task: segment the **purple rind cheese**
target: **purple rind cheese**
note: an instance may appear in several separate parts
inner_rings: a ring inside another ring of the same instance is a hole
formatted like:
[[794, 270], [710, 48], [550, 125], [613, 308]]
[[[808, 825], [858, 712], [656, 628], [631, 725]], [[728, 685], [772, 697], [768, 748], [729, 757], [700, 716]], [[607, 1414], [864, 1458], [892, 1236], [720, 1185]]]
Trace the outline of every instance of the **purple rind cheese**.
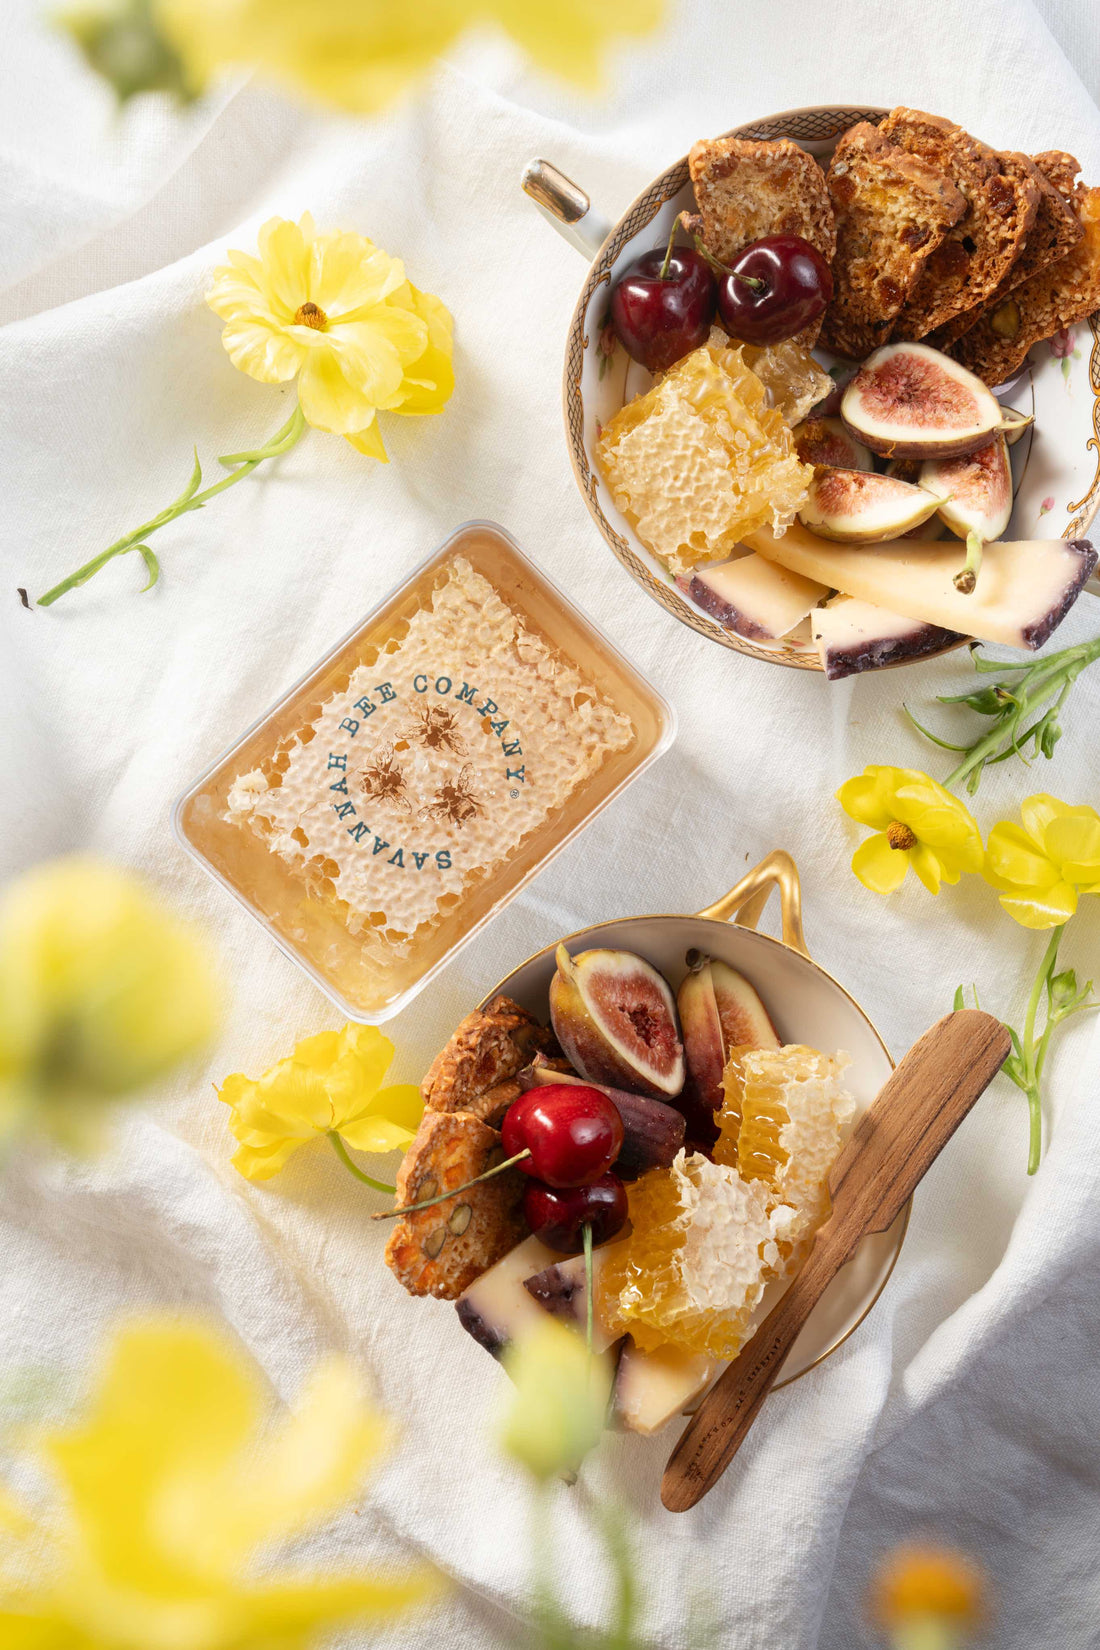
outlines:
[[508, 1338], [482, 1316], [475, 1306], [467, 1299], [461, 1298], [455, 1303], [459, 1320], [466, 1331], [487, 1351], [498, 1360], [509, 1343]]
[[1059, 603], [1042, 618], [1022, 630], [1024, 645], [1034, 651], [1044, 645], [1074, 605], [1087, 581], [1097, 565], [1098, 555], [1091, 542], [1085, 539], [1066, 540], [1066, 548], [1079, 556], [1080, 564], [1074, 579], [1067, 584]]
[[678, 588], [699, 608], [713, 618], [724, 628], [734, 632], [744, 640], [773, 640], [772, 633], [730, 602], [724, 599], [698, 576], [680, 575], [675, 581]]
[[958, 633], [919, 621], [911, 621], [911, 629], [906, 633], [888, 637], [868, 637], [862, 641], [820, 648], [821, 661], [828, 681], [839, 680], [869, 670], [882, 668], [894, 664], [913, 661], [930, 654], [934, 654], [966, 639]]

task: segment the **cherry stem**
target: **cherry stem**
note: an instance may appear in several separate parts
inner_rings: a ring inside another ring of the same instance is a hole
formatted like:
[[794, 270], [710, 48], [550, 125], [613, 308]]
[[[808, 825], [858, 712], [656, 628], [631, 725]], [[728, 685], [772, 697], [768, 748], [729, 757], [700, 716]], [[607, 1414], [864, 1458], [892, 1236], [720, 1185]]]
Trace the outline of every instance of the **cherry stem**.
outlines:
[[752, 291], [759, 293], [765, 290], [767, 285], [763, 278], [746, 275], [735, 270], [723, 263], [710, 252], [699, 235], [691, 235], [695, 249], [710, 265], [715, 271], [727, 275], [749, 287]]
[[593, 1231], [591, 1222], [586, 1222], [583, 1227], [583, 1236], [585, 1267], [586, 1301], [586, 1342], [589, 1359], [592, 1355], [593, 1341], [594, 1308], [593, 1297]]
[[663, 280], [667, 278], [679, 220], [675, 219], [673, 223], [668, 242], [664, 259], [659, 272], [659, 279]]
[[953, 582], [956, 589], [963, 594], [971, 594], [975, 589], [983, 558], [984, 541], [976, 531], [970, 531], [967, 536], [967, 555], [963, 569], [954, 576]]
[[531, 1156], [530, 1150], [526, 1149], [496, 1165], [474, 1179], [426, 1200], [373, 1214], [371, 1218], [377, 1220], [393, 1218], [430, 1207], [449, 1200], [463, 1192], [487, 1180]]
[[378, 1191], [389, 1194], [395, 1194], [396, 1188], [392, 1186], [373, 1179], [358, 1168], [352, 1160], [339, 1134], [335, 1131], [328, 1131], [328, 1136], [338, 1157], [344, 1165], [356, 1178]]

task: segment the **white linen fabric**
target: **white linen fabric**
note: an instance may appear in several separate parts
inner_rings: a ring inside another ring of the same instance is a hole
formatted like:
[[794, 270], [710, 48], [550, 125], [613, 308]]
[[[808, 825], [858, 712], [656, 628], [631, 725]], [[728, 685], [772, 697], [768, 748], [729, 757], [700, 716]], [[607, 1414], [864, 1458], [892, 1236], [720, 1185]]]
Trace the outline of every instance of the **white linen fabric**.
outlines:
[[[173, 842], [169, 807], [184, 785], [455, 525], [471, 516], [499, 519], [676, 704], [676, 746], [496, 919], [388, 1029], [400, 1052], [394, 1076], [415, 1080], [462, 1013], [518, 961], [563, 931], [637, 910], [697, 910], [777, 845], [800, 863], [812, 953], [864, 1004], [897, 1056], [949, 1006], [957, 982], [978, 980], [984, 1004], [1017, 1019], [1043, 944], [1015, 927], [975, 880], [932, 900], [913, 880], [889, 902], [863, 891], [847, 867], [858, 833], [832, 800], [837, 784], [871, 760], [948, 770], [949, 759], [908, 730], [900, 711], [969, 682], [967, 655], [835, 686], [717, 649], [653, 605], [604, 549], [573, 484], [559, 422], [563, 336], [585, 270], [518, 191], [520, 166], [535, 153], [553, 158], [613, 214], [696, 137], [806, 102], [905, 102], [947, 113], [1006, 148], [1071, 147], [1100, 182], [1100, 119], [1083, 84], [1028, 0], [847, 0], [835, 6], [684, 0], [661, 38], [624, 54], [606, 97], [593, 104], [534, 79], [495, 41], [464, 47], [415, 100], [376, 122], [330, 116], [247, 84], [227, 87], [184, 114], [147, 101], [118, 116], [28, 0], [9, 0], [3, 68], [0, 383], [5, 516], [0, 682], [5, 782], [0, 794], [4, 875], [49, 855], [86, 847], [138, 868], [211, 931], [227, 978], [225, 1028], [208, 1061], [122, 1121], [113, 1151], [90, 1165], [25, 1153], [8, 1166], [1, 1203], [0, 1318], [7, 1406], [65, 1407], [115, 1320], [152, 1307], [199, 1311], [229, 1327], [287, 1398], [324, 1350], [354, 1354], [401, 1433], [399, 1447], [351, 1513], [308, 1548], [325, 1561], [397, 1567], [426, 1553], [455, 1580], [445, 1607], [348, 1641], [406, 1647], [517, 1644], [528, 1576], [527, 1485], [491, 1442], [506, 1379], [440, 1303], [410, 1300], [382, 1266], [376, 1199], [318, 1144], [267, 1186], [249, 1186], [229, 1164], [233, 1141], [210, 1085], [234, 1069], [255, 1073], [338, 1013]], [[991, 1643], [1054, 1650], [1095, 1642], [1099, 1384], [1094, 1280], [1100, 1252], [1100, 1163], [1095, 1148], [1100, 1048], [1085, 1018], [1063, 1034], [1049, 1077], [1045, 1162], [1027, 1181], [1024, 1100], [1004, 1079], [987, 1094], [921, 1187], [898, 1269], [868, 1321], [824, 1366], [774, 1397], [732, 1471], [699, 1510], [678, 1519], [661, 1511], [656, 1490], [669, 1442], [613, 1437], [576, 1490], [556, 1494], [553, 1569], [578, 1624], [600, 1620], [608, 1579], [581, 1512], [584, 1494], [618, 1496], [632, 1509], [651, 1643], [687, 1646], [692, 1602], [730, 1647], [841, 1650], [866, 1640], [858, 1603], [873, 1562], [892, 1543], [922, 1530], [973, 1552], [990, 1571], [997, 1608]], [[283, 423], [293, 391], [259, 386], [231, 370], [201, 294], [228, 245], [248, 248], [264, 219], [309, 208], [319, 223], [367, 231], [455, 312], [458, 386], [443, 417], [388, 422], [389, 468], [315, 432], [286, 458], [156, 537], [163, 581], [139, 596], [140, 566], [122, 560], [48, 612], [20, 608], [14, 587], [36, 593], [176, 495], [192, 463], [260, 441]], [[1078, 684], [1054, 763], [993, 770], [976, 800], [985, 827], [1036, 788], [1096, 804], [1100, 676]], [[1100, 913], [1084, 909], [1071, 930], [1065, 958], [1088, 974], [1100, 937]], [[1058, 633], [1057, 646], [1094, 634], [1100, 612], [1086, 597]], [[1083, 40], [1089, 0], [1059, 5]]]

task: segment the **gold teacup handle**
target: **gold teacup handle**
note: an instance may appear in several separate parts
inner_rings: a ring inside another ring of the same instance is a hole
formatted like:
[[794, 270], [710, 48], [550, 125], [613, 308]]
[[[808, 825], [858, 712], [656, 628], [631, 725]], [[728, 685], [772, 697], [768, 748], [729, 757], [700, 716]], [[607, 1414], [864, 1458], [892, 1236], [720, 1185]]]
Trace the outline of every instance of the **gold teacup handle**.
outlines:
[[775, 850], [752, 869], [725, 895], [709, 907], [697, 913], [698, 917], [723, 921], [730, 920], [755, 930], [774, 886], [780, 893], [782, 940], [786, 946], [809, 958], [802, 926], [800, 878], [794, 860], [784, 850]]
[[609, 220], [593, 208], [588, 193], [551, 163], [543, 159], [536, 159], [527, 163], [521, 177], [521, 187], [555, 229], [572, 245], [590, 259], [594, 258], [612, 226]]

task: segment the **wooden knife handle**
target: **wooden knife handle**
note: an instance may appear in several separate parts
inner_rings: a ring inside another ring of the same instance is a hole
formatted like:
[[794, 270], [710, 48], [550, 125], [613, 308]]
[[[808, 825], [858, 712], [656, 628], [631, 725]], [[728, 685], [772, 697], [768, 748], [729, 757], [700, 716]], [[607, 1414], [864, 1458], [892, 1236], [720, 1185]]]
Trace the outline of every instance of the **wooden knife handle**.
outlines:
[[830, 1242], [827, 1226], [820, 1229], [807, 1260], [755, 1334], [711, 1390], [670, 1456], [662, 1483], [661, 1500], [669, 1511], [684, 1511], [695, 1505], [715, 1482], [743, 1442], [807, 1318], [848, 1256], [839, 1245]]

